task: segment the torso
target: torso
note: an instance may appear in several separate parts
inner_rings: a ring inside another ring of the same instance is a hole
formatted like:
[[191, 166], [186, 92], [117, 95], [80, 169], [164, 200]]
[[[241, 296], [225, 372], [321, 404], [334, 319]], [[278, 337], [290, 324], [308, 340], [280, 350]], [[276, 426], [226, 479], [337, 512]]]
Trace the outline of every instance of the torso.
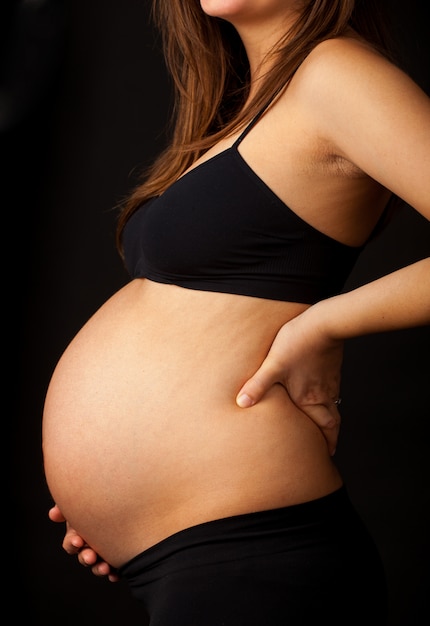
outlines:
[[[72, 526], [112, 565], [118, 566], [166, 536], [194, 524], [229, 515], [293, 504], [326, 495], [342, 483], [320, 431], [289, 399], [284, 389], [276, 385], [258, 405], [246, 410], [236, 407], [235, 397], [242, 384], [261, 364], [279, 328], [308, 305], [239, 295], [194, 290], [138, 278], [114, 295], [88, 322], [66, 350], [53, 375], [47, 395], [43, 423], [43, 439], [46, 476], [51, 493]], [[377, 221], [387, 200], [387, 193], [353, 167], [332, 156], [315, 130], [316, 120], [302, 118], [296, 91], [288, 89], [239, 146], [244, 159], [282, 200], [316, 228], [349, 245], [361, 245]], [[233, 144], [234, 136], [211, 149], [203, 161]], [[335, 201], [340, 196], [346, 199], [344, 207]]]
[[235, 405], [235, 394], [264, 357], [276, 331], [287, 318], [296, 314], [303, 307], [231, 295], [199, 292], [139, 279], [130, 283], [105, 304], [78, 334], [58, 364], [47, 396], [44, 420], [44, 448], [46, 473], [51, 493], [72, 525], [112, 564], [119, 564], [171, 533], [199, 522], [248, 511], [271, 508], [317, 497], [341, 484], [318, 429], [291, 403], [282, 387], [277, 387], [255, 408], [244, 410]]

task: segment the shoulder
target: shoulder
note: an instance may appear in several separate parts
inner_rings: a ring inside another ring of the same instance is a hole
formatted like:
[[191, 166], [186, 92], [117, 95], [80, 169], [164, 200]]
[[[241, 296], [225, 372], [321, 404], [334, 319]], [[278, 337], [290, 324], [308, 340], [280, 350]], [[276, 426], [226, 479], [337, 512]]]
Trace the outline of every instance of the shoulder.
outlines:
[[361, 88], [365, 94], [370, 90], [380, 92], [387, 88], [400, 87], [401, 83], [409, 81], [407, 75], [397, 66], [366, 42], [355, 37], [340, 37], [321, 42], [312, 50], [299, 69], [295, 78], [299, 86], [304, 89], [308, 97], [314, 95], [318, 97], [344, 94], [348, 97], [356, 96]]
[[379, 123], [393, 100], [392, 92], [401, 88], [401, 83], [407, 78], [403, 72], [366, 42], [353, 36], [330, 39], [320, 43], [311, 51], [297, 71], [285, 93], [285, 103], [294, 108], [305, 126], [314, 136], [319, 138], [327, 151], [342, 156], [347, 156], [342, 147], [343, 141], [349, 137], [350, 143], [356, 139], [352, 136], [352, 132], [358, 135], [365, 125], [369, 128]]
[[310, 115], [315, 115], [323, 129], [326, 122], [328, 130], [355, 121], [358, 129], [371, 122], [374, 128], [387, 122], [392, 124], [397, 120], [407, 118], [414, 111], [428, 118], [428, 97], [420, 87], [400, 68], [368, 44], [356, 37], [339, 37], [322, 42], [315, 47], [302, 64], [290, 84], [292, 95]]
[[302, 124], [326, 153], [344, 159], [401, 197], [412, 206], [423, 207], [428, 214], [428, 163], [430, 151], [430, 99], [426, 92], [401, 69], [367, 44], [355, 37], [343, 37], [325, 41], [316, 46], [301, 65], [284, 94], [284, 103], [297, 112]]
[[327, 39], [316, 45], [310, 53], [307, 58], [315, 62], [323, 60], [326, 62], [330, 60], [356, 61], [362, 58], [368, 59], [371, 57], [385, 59], [385, 57], [380, 53], [369, 43], [359, 36], [353, 34]]

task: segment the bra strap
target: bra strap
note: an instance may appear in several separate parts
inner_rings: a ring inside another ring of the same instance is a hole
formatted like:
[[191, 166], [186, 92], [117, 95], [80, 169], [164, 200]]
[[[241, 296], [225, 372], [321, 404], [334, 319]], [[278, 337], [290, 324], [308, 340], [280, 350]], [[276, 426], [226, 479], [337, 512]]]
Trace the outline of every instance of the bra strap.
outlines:
[[231, 147], [236, 148], [241, 142], [262, 116], [264, 113], [275, 99], [280, 92], [281, 92], [285, 85], [283, 85], [278, 89], [276, 90], [274, 94], [270, 97], [268, 101], [257, 113], [251, 120]]

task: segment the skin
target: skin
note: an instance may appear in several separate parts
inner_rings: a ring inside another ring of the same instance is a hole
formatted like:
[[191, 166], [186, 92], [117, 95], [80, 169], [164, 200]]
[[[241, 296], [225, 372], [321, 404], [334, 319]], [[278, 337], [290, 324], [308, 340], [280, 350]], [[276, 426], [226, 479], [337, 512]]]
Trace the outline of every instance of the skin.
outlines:
[[[430, 101], [426, 94], [405, 74], [370, 50], [351, 33], [351, 37], [323, 42], [311, 53], [289, 86], [255, 128], [251, 139], [240, 149], [249, 164], [258, 163], [258, 173], [277, 195], [316, 228], [349, 245], [360, 245], [372, 230], [390, 194], [395, 194], [430, 220]], [[430, 324], [430, 259], [425, 259], [350, 292], [327, 299], [303, 310], [280, 326], [266, 357], [236, 392], [236, 405], [248, 411], [260, 403], [276, 384], [282, 385], [292, 402], [316, 424], [324, 435], [330, 454], [335, 452], [340, 424], [339, 410], [333, 401], [339, 396], [341, 367], [344, 341], [352, 337]], [[228, 19], [239, 32], [249, 57], [254, 85], [265, 68], [264, 54], [294, 17], [298, 3], [281, 0], [201, 0], [202, 9], [210, 15]], [[114, 583], [118, 579], [115, 569], [102, 559], [67, 522], [63, 548], [73, 554], [97, 576], [105, 576]], [[62, 523], [66, 521], [59, 507], [55, 505], [49, 512], [50, 520]], [[225, 139], [200, 159], [194, 166], [226, 148]], [[288, 181], [278, 163], [287, 164], [293, 174]], [[287, 137], [289, 141], [279, 142], [279, 137]], [[340, 198], [336, 206], [332, 198]]]

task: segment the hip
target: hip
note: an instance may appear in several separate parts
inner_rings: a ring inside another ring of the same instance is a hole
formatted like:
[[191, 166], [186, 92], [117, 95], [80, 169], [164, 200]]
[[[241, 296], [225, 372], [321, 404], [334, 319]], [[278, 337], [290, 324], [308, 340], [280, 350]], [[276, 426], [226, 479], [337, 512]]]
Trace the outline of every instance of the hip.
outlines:
[[133, 558], [118, 571], [128, 583], [134, 596], [145, 605], [154, 626], [217, 625], [248, 626], [266, 624], [273, 626], [289, 623], [293, 626], [321, 621], [325, 609], [332, 624], [363, 624], [371, 614], [379, 625], [384, 623], [386, 594], [383, 567], [373, 540], [351, 503], [345, 488], [341, 487], [328, 495], [302, 504], [224, 518], [197, 525], [174, 534]]

